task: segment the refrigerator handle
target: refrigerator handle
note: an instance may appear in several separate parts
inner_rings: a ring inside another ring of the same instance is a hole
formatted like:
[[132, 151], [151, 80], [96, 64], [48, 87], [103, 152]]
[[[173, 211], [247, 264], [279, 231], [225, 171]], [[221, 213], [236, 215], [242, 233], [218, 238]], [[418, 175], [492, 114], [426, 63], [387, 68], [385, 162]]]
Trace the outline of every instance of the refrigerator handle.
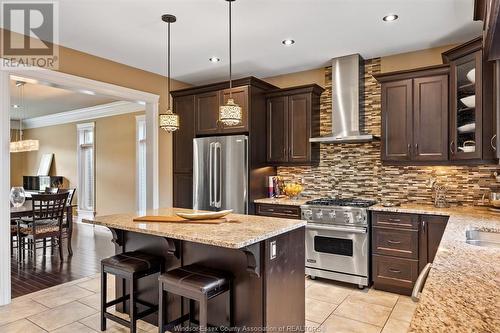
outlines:
[[211, 142], [209, 146], [209, 203], [210, 207], [213, 207], [215, 202], [214, 197], [214, 172], [213, 168], [214, 158], [213, 154], [214, 148], [215, 143]]
[[221, 208], [221, 192], [222, 188], [221, 184], [222, 180], [221, 154], [221, 146], [220, 142], [216, 142], [215, 145], [215, 163], [216, 165], [214, 169], [215, 173], [215, 180], [214, 182], [216, 187], [215, 198], [215, 207], [217, 208]]

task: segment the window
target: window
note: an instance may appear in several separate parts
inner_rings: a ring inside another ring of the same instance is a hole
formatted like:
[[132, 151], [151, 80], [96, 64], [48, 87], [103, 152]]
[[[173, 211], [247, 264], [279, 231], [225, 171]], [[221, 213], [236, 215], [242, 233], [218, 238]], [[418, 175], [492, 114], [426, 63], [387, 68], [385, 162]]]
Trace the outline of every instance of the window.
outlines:
[[93, 217], [95, 212], [95, 139], [95, 124], [93, 123], [77, 124], [78, 150], [78, 213], [80, 218], [89, 217]]
[[146, 123], [144, 114], [136, 117], [136, 173], [137, 201], [137, 209], [142, 211], [146, 209], [147, 205], [146, 178], [146, 161], [147, 157], [146, 136]]

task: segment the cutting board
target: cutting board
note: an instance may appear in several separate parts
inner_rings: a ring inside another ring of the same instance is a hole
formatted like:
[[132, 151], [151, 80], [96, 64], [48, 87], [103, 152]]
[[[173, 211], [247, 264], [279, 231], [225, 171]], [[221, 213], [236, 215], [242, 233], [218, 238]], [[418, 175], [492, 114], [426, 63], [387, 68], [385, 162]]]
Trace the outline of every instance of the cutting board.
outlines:
[[230, 222], [235, 222], [237, 221], [228, 220], [225, 218], [218, 219], [202, 220], [190, 220], [186, 219], [176, 216], [143, 216], [141, 217], [137, 217], [132, 220], [135, 222], [148, 222], [171, 223], [178, 223], [201, 224], [220, 224]]

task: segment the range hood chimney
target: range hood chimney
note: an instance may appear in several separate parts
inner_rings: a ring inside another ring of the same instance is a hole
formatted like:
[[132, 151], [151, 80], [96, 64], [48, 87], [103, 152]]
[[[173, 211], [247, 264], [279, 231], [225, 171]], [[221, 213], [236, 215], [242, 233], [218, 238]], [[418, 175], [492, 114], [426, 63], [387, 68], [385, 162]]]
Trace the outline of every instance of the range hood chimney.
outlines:
[[355, 54], [332, 59], [332, 134], [321, 137], [310, 138], [310, 142], [333, 143], [351, 143], [368, 142], [374, 140], [374, 135], [363, 133], [360, 127], [360, 119], [364, 114], [359, 111], [363, 109], [364, 83], [364, 59], [359, 54]]

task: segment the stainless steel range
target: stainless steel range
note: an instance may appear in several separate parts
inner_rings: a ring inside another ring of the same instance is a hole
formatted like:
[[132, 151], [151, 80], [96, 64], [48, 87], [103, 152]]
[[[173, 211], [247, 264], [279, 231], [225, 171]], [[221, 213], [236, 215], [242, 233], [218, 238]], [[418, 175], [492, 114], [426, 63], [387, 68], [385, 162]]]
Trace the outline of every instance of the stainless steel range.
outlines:
[[306, 232], [306, 274], [313, 278], [319, 277], [357, 284], [361, 288], [369, 285], [369, 258], [370, 226], [367, 208], [375, 204], [375, 201], [351, 199], [340, 199], [324, 198], [310, 201], [301, 206], [302, 219], [307, 221]]

